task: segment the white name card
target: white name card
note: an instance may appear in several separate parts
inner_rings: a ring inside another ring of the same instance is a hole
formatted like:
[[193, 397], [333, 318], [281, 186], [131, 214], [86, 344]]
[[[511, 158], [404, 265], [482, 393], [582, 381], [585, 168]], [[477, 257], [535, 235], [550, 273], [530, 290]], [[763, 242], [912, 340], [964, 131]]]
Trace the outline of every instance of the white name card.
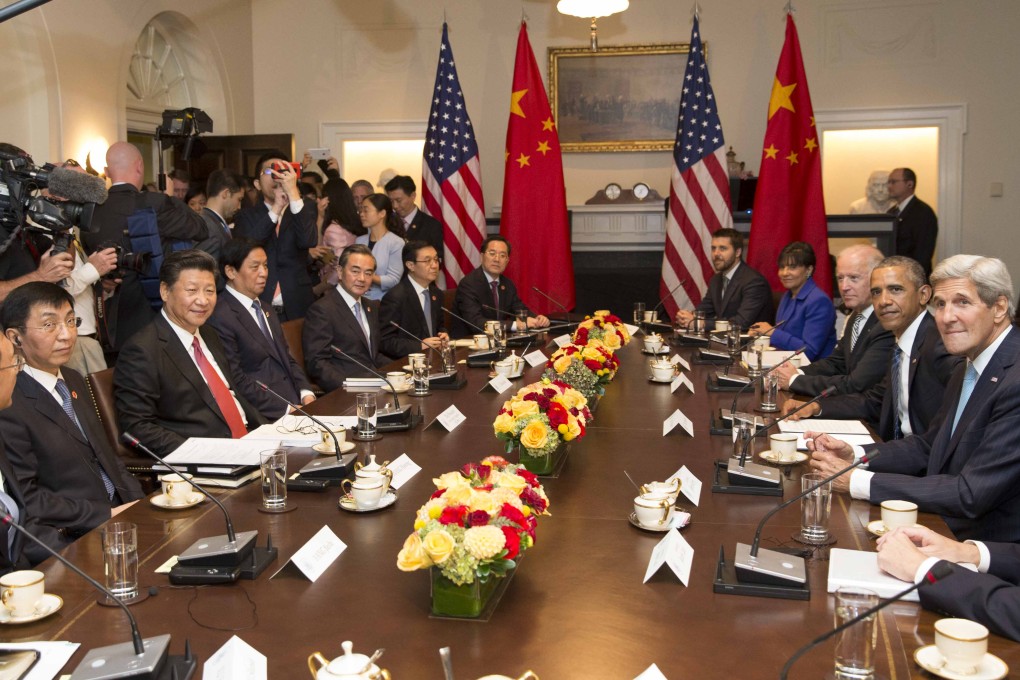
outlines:
[[572, 343], [572, 338], [570, 334], [564, 334], [553, 339], [553, 341], [557, 346], [559, 348]]
[[678, 364], [688, 371], [692, 370], [689, 363], [682, 357], [678, 354], [674, 354], [670, 359], [670, 363], [675, 365]]
[[545, 354], [540, 350], [534, 350], [523, 357], [530, 367], [535, 367], [546, 363], [548, 360]]
[[688, 418], [678, 409], [664, 421], [663, 428], [663, 436], [668, 435], [679, 424], [689, 436], [694, 436], [693, 425], [692, 421]]
[[694, 394], [695, 390], [693, 384], [687, 375], [681, 372], [671, 383], [671, 393], [675, 393], [678, 388], [682, 385], [686, 386], [690, 393]]
[[640, 329], [640, 327], [625, 323], [623, 324], [630, 335], [633, 336], [637, 334]]
[[340, 555], [347, 547], [328, 526], [324, 526], [305, 544], [276, 572], [269, 578], [273, 578], [281, 572], [290, 564], [296, 566], [310, 581], [315, 582], [318, 578]]
[[694, 550], [676, 529], [669, 531], [653, 550], [652, 555], [643, 582], [646, 583], [664, 564], [668, 566], [684, 585], [688, 585]]
[[463, 422], [467, 419], [459, 410], [456, 406], [451, 405], [438, 416], [429, 427], [438, 422], [448, 431], [452, 431]]
[[661, 671], [654, 662], [652, 665], [635, 678], [635, 680], [667, 680], [666, 676]]
[[702, 487], [702, 482], [696, 477], [690, 471], [686, 466], [682, 466], [674, 475], [667, 480], [667, 482], [672, 479], [678, 479], [681, 484], [681, 491], [695, 506], [699, 506], [700, 495]]
[[393, 474], [390, 484], [392, 488], [399, 488], [408, 481], [422, 469], [408, 457], [406, 453], [402, 453], [399, 457], [386, 466]]
[[266, 680], [268, 676], [266, 657], [236, 635], [234, 635], [203, 664], [203, 680]]
[[497, 375], [496, 377], [490, 380], [486, 384], [499, 394], [501, 394], [511, 387], [512, 385], [511, 381], [505, 375]]

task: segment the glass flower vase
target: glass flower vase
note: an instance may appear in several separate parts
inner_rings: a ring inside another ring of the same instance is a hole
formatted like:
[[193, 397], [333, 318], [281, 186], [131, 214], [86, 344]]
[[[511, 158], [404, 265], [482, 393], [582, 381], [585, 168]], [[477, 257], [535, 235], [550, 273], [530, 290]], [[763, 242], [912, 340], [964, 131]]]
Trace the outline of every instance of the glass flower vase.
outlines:
[[432, 615], [463, 618], [477, 618], [481, 616], [494, 593], [506, 577], [491, 577], [484, 583], [477, 578], [471, 584], [457, 585], [443, 574], [440, 568], [431, 567], [431, 611]]
[[546, 453], [540, 451], [536, 451], [523, 446], [518, 446], [519, 456], [519, 463], [524, 466], [527, 470], [537, 475], [549, 475], [555, 470], [560, 460], [565, 453], [565, 443], [561, 442], [553, 451]]

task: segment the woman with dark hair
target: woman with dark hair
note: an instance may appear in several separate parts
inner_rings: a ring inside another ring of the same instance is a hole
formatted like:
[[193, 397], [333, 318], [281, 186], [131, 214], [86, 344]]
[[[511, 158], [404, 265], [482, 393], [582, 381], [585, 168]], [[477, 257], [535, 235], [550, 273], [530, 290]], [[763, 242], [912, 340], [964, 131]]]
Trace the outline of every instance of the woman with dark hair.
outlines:
[[[353, 195], [348, 184], [339, 174], [335, 158], [330, 158], [326, 164], [328, 180], [323, 187], [323, 196], [319, 202], [323, 218], [320, 239], [321, 246], [329, 248], [332, 252], [337, 259], [346, 247], [355, 243], [357, 237], [366, 234], [367, 230], [362, 225], [357, 211], [354, 205]], [[328, 266], [323, 269], [323, 280], [334, 287], [338, 282], [336, 267]]]
[[812, 362], [828, 356], [835, 346], [835, 310], [832, 300], [818, 288], [811, 277], [814, 271], [816, 262], [815, 254], [810, 244], [803, 242], [792, 242], [781, 251], [778, 260], [778, 277], [787, 291], [781, 299], [776, 317], [777, 325], [784, 320], [782, 327], [775, 328], [766, 322], [759, 322], [750, 326], [751, 335], [765, 335], [770, 333], [770, 345], [781, 350], [796, 350], [806, 346], [805, 354]]
[[372, 278], [372, 286], [364, 296], [374, 300], [381, 300], [385, 293], [399, 282], [404, 270], [402, 259], [405, 232], [403, 222], [395, 213], [390, 199], [384, 194], [375, 193], [363, 198], [359, 211], [361, 222], [368, 233], [357, 237], [356, 243], [369, 246], [376, 261], [376, 272]]
[[199, 186], [193, 186], [186, 192], [185, 201], [190, 209], [201, 215], [206, 205], [207, 199], [206, 193], [204, 188]]

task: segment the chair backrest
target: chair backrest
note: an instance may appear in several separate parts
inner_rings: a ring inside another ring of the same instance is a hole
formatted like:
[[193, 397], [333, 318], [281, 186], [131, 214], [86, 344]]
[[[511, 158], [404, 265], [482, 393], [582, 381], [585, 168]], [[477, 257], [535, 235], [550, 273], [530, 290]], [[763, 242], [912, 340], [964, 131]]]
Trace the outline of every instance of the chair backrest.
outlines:
[[304, 317], [296, 319], [285, 321], [281, 323], [285, 339], [288, 345], [291, 356], [295, 359], [302, 368], [305, 366], [303, 352], [302, 337], [304, 322]]
[[114, 367], [89, 374], [87, 381], [94, 406], [112, 447], [130, 472], [138, 477], [147, 491], [152, 491], [156, 475], [152, 470], [152, 461], [148, 458], [136, 454], [120, 442], [120, 432], [117, 422], [113, 385]]
[[[445, 290], [443, 294], [444, 306], [447, 309], [452, 309], [456, 293], [456, 288]], [[453, 326], [453, 318], [450, 313], [444, 311], [443, 316], [444, 327], [447, 329], [448, 333]]]

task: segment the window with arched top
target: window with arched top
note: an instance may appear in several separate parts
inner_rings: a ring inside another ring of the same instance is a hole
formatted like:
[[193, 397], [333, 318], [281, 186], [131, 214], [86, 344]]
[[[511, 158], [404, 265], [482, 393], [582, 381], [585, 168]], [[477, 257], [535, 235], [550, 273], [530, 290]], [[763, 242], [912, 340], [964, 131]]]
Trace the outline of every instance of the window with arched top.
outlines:
[[129, 66], [126, 85], [127, 93], [128, 128], [148, 131], [160, 123], [162, 111], [169, 108], [179, 109], [195, 105], [189, 83], [190, 75], [176, 45], [174, 33], [175, 27], [167, 23], [160, 15], [156, 17], [145, 26], [136, 42]]

